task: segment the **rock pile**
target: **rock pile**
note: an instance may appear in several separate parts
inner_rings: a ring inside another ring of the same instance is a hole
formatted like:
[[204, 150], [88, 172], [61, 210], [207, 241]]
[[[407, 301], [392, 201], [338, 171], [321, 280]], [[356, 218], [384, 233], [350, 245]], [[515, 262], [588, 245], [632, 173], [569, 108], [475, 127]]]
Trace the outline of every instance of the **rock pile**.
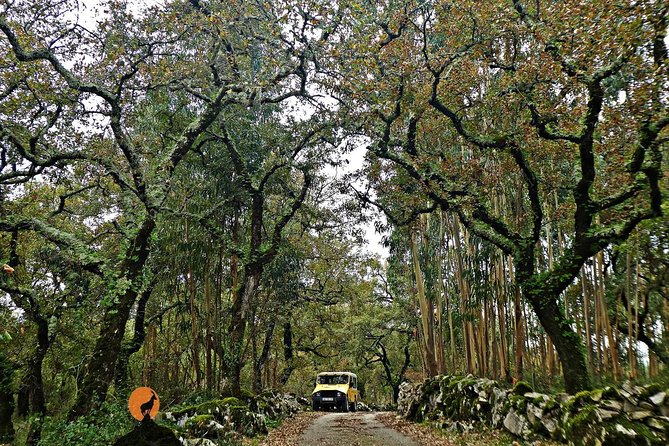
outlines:
[[401, 386], [397, 411], [406, 418], [415, 421], [431, 421], [443, 427], [465, 431], [471, 429], [476, 422], [495, 428], [502, 428], [526, 440], [547, 438], [577, 446], [604, 445], [644, 445], [657, 446], [669, 444], [669, 393], [655, 385], [639, 386], [626, 383], [619, 388], [608, 387], [571, 396], [566, 394], [550, 395], [535, 392], [528, 384], [521, 382], [511, 389], [505, 388], [495, 381], [469, 377], [441, 376], [429, 379], [418, 385], [406, 383]]
[[372, 411], [371, 407], [363, 402], [357, 402], [356, 405], [356, 410], [359, 411], [364, 412], [368, 412]]

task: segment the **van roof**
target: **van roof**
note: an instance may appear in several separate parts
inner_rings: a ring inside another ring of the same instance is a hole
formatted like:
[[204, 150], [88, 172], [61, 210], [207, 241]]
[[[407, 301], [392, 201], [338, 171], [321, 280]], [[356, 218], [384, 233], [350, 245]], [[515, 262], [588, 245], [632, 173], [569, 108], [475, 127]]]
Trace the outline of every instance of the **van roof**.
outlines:
[[317, 374], [319, 375], [317, 376], [339, 375], [349, 375], [357, 378], [357, 375], [351, 372], [321, 372]]

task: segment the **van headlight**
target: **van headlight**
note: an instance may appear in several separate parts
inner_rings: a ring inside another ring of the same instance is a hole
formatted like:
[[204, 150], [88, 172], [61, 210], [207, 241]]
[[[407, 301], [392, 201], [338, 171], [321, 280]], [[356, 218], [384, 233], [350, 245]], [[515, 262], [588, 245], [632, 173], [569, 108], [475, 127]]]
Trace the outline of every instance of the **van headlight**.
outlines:
[[316, 396], [320, 397], [320, 392], [317, 392], [313, 395]]
[[337, 396], [341, 397], [341, 396], [345, 395], [343, 393], [338, 391], [337, 394]]

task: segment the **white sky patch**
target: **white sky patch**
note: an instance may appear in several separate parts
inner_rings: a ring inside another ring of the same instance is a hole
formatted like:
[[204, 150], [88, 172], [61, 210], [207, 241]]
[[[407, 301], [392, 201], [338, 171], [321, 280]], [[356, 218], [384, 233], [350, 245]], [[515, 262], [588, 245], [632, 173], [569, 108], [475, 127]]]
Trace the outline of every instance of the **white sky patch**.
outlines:
[[[88, 27], [95, 27], [97, 20], [106, 15], [106, 11], [104, 5], [105, 2], [100, 0], [78, 0], [78, 10], [71, 12], [79, 18], [78, 23], [81, 25]], [[133, 13], [139, 14], [143, 11], [152, 6], [159, 5], [164, 5], [166, 1], [160, 0], [128, 0], [128, 6]]]
[[[385, 216], [379, 211], [373, 213], [374, 218], [369, 222], [361, 225], [358, 227], [364, 231], [366, 243], [366, 248], [369, 253], [379, 256], [384, 261], [390, 256], [389, 249], [383, 245], [382, 241], [383, 235], [376, 231], [374, 224], [380, 218], [385, 225], [386, 221]], [[366, 152], [366, 145], [362, 143], [348, 153], [343, 155], [341, 159], [349, 161], [336, 168], [332, 167], [328, 167], [324, 170], [331, 178], [338, 179], [362, 168], [364, 164], [364, 160]], [[358, 189], [362, 189], [365, 187], [361, 184], [352, 184]]]

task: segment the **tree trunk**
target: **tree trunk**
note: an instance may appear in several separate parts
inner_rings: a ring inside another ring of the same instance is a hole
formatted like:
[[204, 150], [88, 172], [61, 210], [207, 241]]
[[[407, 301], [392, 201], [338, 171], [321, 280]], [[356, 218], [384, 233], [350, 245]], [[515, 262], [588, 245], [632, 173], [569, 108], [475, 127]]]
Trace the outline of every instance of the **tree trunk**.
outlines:
[[0, 351], [0, 443], [11, 443], [14, 438], [14, 431], [12, 421], [12, 416], [14, 409], [14, 396], [11, 387], [14, 371], [14, 367], [5, 356], [3, 351]]
[[213, 336], [211, 330], [211, 316], [212, 312], [211, 297], [210, 277], [207, 273], [205, 276], [205, 312], [206, 316], [205, 320], [206, 328], [205, 334], [206, 338], [205, 347], [205, 381], [207, 392], [210, 393], [213, 389], [213, 373], [212, 362]]
[[416, 285], [416, 292], [420, 308], [421, 318], [421, 322], [424, 358], [425, 362], [426, 372], [429, 377], [437, 376], [437, 364], [435, 360], [434, 331], [434, 326], [432, 314], [432, 305], [427, 299], [425, 292], [423, 275], [420, 266], [416, 234], [412, 232], [411, 241], [411, 246], [415, 281]]
[[21, 384], [17, 393], [17, 403], [16, 412], [17, 416], [22, 418], [26, 417], [29, 413], [29, 398], [30, 390], [27, 384], [25, 382]]
[[518, 381], [522, 380], [524, 372], [523, 356], [524, 344], [524, 336], [522, 320], [521, 295], [519, 286], [515, 281], [515, 266], [511, 266], [513, 262], [509, 261], [509, 270], [511, 281], [515, 285], [514, 300], [514, 334], [515, 338], [514, 379]]
[[443, 252], [444, 238], [445, 234], [443, 216], [440, 210], [437, 215], [439, 219], [439, 234], [436, 259], [437, 275], [437, 284], [435, 292], [436, 302], [435, 344], [438, 373], [442, 374], [446, 373], [446, 365], [444, 347], [444, 332], [443, 321], [444, 303], [446, 299], [447, 288], [444, 286], [443, 269]]
[[129, 282], [124, 293], [119, 297], [111, 295], [112, 302], [105, 311], [100, 325], [101, 329], [92, 354], [87, 366], [75, 403], [70, 412], [70, 418], [72, 419], [87, 413], [105, 400], [109, 386], [116, 375], [115, 371], [131, 309], [137, 299], [144, 268], [149, 255], [149, 242], [155, 226], [155, 221], [147, 216], [131, 244], [119, 269], [126, 275], [120, 276]]
[[[37, 415], [41, 418], [46, 414], [46, 406], [43, 383], [42, 372], [43, 362], [49, 347], [50, 342], [48, 334], [48, 322], [42, 317], [37, 315], [30, 316], [37, 325], [37, 346], [33, 356], [29, 361], [26, 380], [29, 391], [29, 401], [30, 413]], [[37, 445], [41, 438], [41, 423], [38, 419], [37, 423], [31, 424], [26, 442], [27, 445]]]
[[228, 331], [229, 335], [229, 339], [224, 347], [223, 361], [227, 360], [225, 393], [235, 396], [241, 395], [241, 371], [243, 367], [244, 339], [246, 331], [248, 312], [250, 308], [250, 302], [258, 287], [262, 272], [261, 268], [254, 268], [245, 273], [245, 278], [237, 298], [233, 303], [230, 314], [231, 318], [230, 326]]
[[188, 269], [189, 285], [190, 323], [191, 321], [191, 347], [193, 359], [193, 370], [195, 377], [196, 388], [201, 388], [202, 374], [200, 362], [199, 341], [199, 333], [197, 321], [197, 314], [195, 298], [196, 298], [196, 286], [191, 262]]
[[269, 356], [276, 320], [272, 319], [266, 329], [262, 351], [257, 360], [254, 367], [254, 375], [253, 390], [255, 393], [259, 393], [263, 390], [262, 381], [262, 373]]
[[42, 416], [46, 414], [46, 407], [42, 376], [42, 371], [43, 361], [49, 347], [48, 327], [48, 323], [43, 317], [36, 317], [35, 321], [37, 325], [37, 347], [32, 358], [29, 361], [27, 381], [30, 392], [29, 396], [30, 406], [30, 413]]
[[452, 224], [452, 233], [454, 241], [455, 253], [453, 260], [454, 264], [455, 273], [460, 293], [460, 313], [462, 321], [462, 331], [464, 338], [463, 346], [465, 355], [465, 369], [467, 373], [474, 373], [475, 365], [475, 354], [473, 346], [473, 332], [471, 329], [471, 323], [466, 316], [471, 314], [468, 303], [470, 292], [469, 283], [465, 277], [464, 264], [462, 257], [462, 248], [460, 240], [460, 234], [464, 232], [458, 218], [454, 217]]
[[590, 383], [588, 371], [580, 340], [577, 335], [572, 329], [557, 303], [559, 294], [540, 296], [535, 290], [525, 289], [525, 294], [546, 333], [550, 338], [558, 354], [563, 369], [566, 391], [571, 394], [590, 389]]
[[77, 398], [70, 415], [71, 419], [85, 414], [105, 400], [108, 388], [115, 374], [127, 321], [136, 296], [134, 291], [128, 290], [123, 296], [119, 303], [113, 307], [115, 311], [107, 310], [102, 320], [100, 334], [98, 338], [91, 358], [87, 366], [83, 380], [78, 392]]
[[502, 379], [507, 382], [511, 381], [509, 364], [508, 349], [506, 313], [506, 300], [504, 258], [501, 254], [496, 262], [497, 266], [496, 270], [497, 282], [497, 310], [499, 321], [500, 340], [499, 345], [500, 368], [502, 375]]
[[288, 381], [291, 375], [295, 368], [294, 361], [294, 353], [292, 341], [292, 327], [290, 321], [286, 321], [283, 326], [283, 344], [285, 367], [280, 375], [280, 381], [281, 385], [285, 385]]
[[117, 388], [121, 389], [126, 387], [128, 383], [129, 365], [129, 360], [132, 354], [136, 353], [143, 345], [146, 334], [145, 320], [146, 318], [146, 306], [153, 290], [153, 285], [152, 285], [142, 292], [137, 304], [136, 314], [134, 323], [133, 338], [128, 342], [123, 344], [117, 361], [115, 383]]
[[626, 309], [628, 318], [627, 322], [628, 330], [627, 337], [628, 335], [628, 355], [629, 377], [633, 379], [636, 377], [636, 351], [633, 344], [634, 334], [633, 330], [634, 326], [632, 316], [631, 295], [631, 256], [630, 252], [626, 252], [626, 288], [627, 304]]
[[392, 386], [392, 402], [394, 405], [397, 404], [399, 398], [400, 386], [399, 384]]
[[581, 277], [583, 297], [583, 313], [584, 329], [586, 341], [586, 345], [585, 346], [587, 366], [591, 369], [593, 369], [592, 351], [592, 341], [590, 325], [590, 295], [587, 277], [584, 266], [581, 271]]

